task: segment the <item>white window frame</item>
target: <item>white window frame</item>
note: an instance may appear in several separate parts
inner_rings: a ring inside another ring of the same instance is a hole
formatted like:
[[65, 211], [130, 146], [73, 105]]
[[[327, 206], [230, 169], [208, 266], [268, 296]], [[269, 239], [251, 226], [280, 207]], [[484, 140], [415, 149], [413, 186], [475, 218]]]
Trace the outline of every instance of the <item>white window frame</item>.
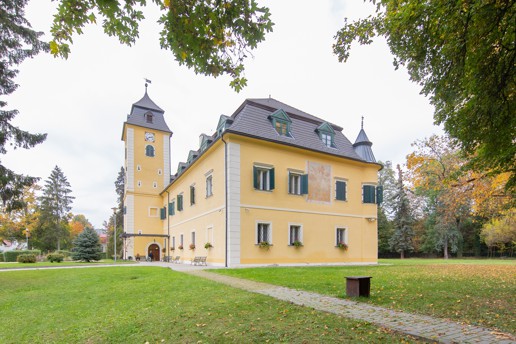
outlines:
[[323, 143], [326, 147], [332, 148], [332, 135], [328, 133], [322, 132], [321, 132], [320, 136]]
[[[334, 195], [333, 199], [340, 202], [347, 202], [348, 200], [348, 191], [349, 183], [348, 179], [337, 177], [335, 177], [334, 180]], [[346, 199], [342, 200], [338, 200], [337, 197], [337, 182], [343, 182], [346, 184], [344, 198]]]
[[264, 191], [270, 191], [270, 172], [271, 168], [266, 168], [258, 166], [257, 165], [257, 170], [259, 177], [258, 179], [259, 181], [257, 190]]
[[206, 241], [208, 244], [208, 242], [214, 245], [214, 226], [212, 225], [210, 225], [206, 227]]
[[288, 176], [288, 193], [292, 195], [301, 195], [301, 178], [303, 174], [301, 174], [297, 172], [289, 171]]
[[153, 188], [157, 188], [158, 187], [158, 183], [154, 181], [153, 184]]
[[141, 171], [141, 166], [139, 165], [137, 165], [137, 171]]
[[262, 225], [268, 225], [268, 229], [267, 233], [268, 241], [269, 245], [272, 245], [273, 241], [272, 236], [273, 231], [272, 230], [272, 222], [266, 221], [256, 221], [255, 230], [255, 244], [258, 245], [260, 244], [259, 237], [259, 226]]
[[206, 176], [206, 198], [213, 196], [213, 175], [211, 174]]
[[[148, 210], [148, 216], [151, 217], [155, 218], [159, 217], [160, 213], [159, 215], [159, 208], [155, 207], [149, 207]], [[153, 210], [155, 209], [156, 211], [156, 216], [152, 216], [151, 213], [152, 209]]]
[[140, 187], [142, 186], [142, 182], [141, 181], [137, 181], [137, 186]]
[[158, 175], [162, 175], [162, 169], [158, 169]]
[[343, 230], [344, 238], [343, 237], [344, 241], [343, 241], [347, 246], [348, 244], [348, 228], [345, 226], [336, 226], [335, 229], [335, 245], [336, 247], [339, 243], [338, 238], [339, 237], [338, 232], [339, 230]]
[[140, 236], [142, 234], [142, 230], [138, 230], [137, 232]]
[[191, 244], [196, 245], [196, 231], [194, 230], [192, 231], [191, 232]]
[[298, 239], [299, 242], [303, 243], [303, 225], [299, 223], [289, 223], [288, 226], [288, 240], [289, 246], [293, 246], [293, 241], [291, 236], [292, 232], [292, 230], [291, 232], [292, 227], [297, 227], [299, 228]]

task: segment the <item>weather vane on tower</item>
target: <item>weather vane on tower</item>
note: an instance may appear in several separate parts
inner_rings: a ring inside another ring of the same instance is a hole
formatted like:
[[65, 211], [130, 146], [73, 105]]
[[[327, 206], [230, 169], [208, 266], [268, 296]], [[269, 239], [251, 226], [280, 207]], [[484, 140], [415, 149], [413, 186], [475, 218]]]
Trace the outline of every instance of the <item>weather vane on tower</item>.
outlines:
[[150, 80], [146, 78], [144, 78], [145, 82], [145, 90], [147, 91], [148, 84], [151, 84], [152, 83], [151, 80]]

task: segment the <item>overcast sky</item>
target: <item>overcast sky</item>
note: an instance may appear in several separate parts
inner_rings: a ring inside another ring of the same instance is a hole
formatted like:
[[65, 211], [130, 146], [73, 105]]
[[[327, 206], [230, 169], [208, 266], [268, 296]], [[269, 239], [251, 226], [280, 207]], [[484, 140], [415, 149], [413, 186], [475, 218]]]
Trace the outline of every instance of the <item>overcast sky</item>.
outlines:
[[[200, 133], [214, 133], [220, 114], [231, 115], [245, 99], [271, 97], [343, 127], [344, 134], [354, 143], [360, 129], [361, 116], [365, 117], [364, 128], [373, 145], [373, 152], [378, 160], [403, 163], [414, 141], [442, 131], [433, 124], [433, 109], [426, 98], [419, 94], [421, 87], [409, 81], [408, 73], [402, 69], [394, 71], [393, 58], [384, 40], [377, 40], [370, 46], [354, 46], [347, 64], [339, 63], [332, 51], [333, 37], [344, 22], [344, 18], [355, 19], [373, 13], [373, 7], [358, 0], [310, 1], [300, 0], [258, 1], [271, 9], [274, 29], [246, 63], [247, 88], [237, 94], [228, 86], [230, 79], [224, 76], [215, 79], [198, 75], [175, 62], [170, 52], [159, 49], [158, 9], [152, 3], [145, 11], [146, 18], [141, 25], [140, 38], [133, 47], [121, 46], [118, 41], [103, 34], [101, 27], [87, 27], [83, 35], [75, 37], [69, 60], [56, 59], [45, 53], [24, 62], [19, 68], [19, 89], [7, 99], [9, 107], [21, 111], [12, 124], [32, 133], [49, 133], [44, 143], [30, 150], [19, 149], [1, 157], [5, 165], [19, 173], [41, 177], [41, 186], [56, 164], [61, 168], [71, 185], [75, 198], [72, 213], [85, 215], [96, 228], [101, 227], [116, 204], [114, 182], [123, 163], [124, 150], [121, 138], [123, 123], [133, 104], [144, 95], [144, 78], [150, 78], [149, 95], [165, 112], [165, 118], [172, 131], [171, 154], [172, 171], [176, 170], [178, 162], [185, 161], [189, 150], [197, 148]], [[46, 33], [47, 40], [55, 5], [49, 0], [31, 0], [25, 14], [35, 29]]]

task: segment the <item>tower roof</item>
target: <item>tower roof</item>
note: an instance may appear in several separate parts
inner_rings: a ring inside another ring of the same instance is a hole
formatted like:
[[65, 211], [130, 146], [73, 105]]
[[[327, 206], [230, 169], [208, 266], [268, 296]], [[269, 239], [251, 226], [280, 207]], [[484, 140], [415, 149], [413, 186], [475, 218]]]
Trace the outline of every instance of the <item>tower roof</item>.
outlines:
[[153, 111], [161, 112], [164, 113], [164, 110], [162, 109], [150, 99], [147, 92], [147, 88], [146, 88], [144, 96], [138, 101], [134, 103], [132, 108], [131, 113], [134, 111], [134, 107], [138, 107], [143, 109], [147, 109]]
[[376, 162], [376, 160], [372, 151], [372, 143], [368, 138], [363, 128], [363, 124], [362, 123], [362, 127], [353, 146], [354, 149], [357, 154], [363, 159], [369, 162]]

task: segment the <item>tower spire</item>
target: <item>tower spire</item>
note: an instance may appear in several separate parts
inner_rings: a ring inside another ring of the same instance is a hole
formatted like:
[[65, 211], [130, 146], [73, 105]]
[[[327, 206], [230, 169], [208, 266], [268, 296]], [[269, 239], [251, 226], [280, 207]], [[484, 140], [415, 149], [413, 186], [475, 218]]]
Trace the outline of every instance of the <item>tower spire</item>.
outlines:
[[144, 78], [145, 82], [145, 93], [147, 93], [147, 89], [149, 83], [150, 84], [152, 83], [151, 80], [150, 80], [146, 78]]
[[364, 116], [362, 116], [361, 119], [361, 129], [363, 129], [364, 120]]

